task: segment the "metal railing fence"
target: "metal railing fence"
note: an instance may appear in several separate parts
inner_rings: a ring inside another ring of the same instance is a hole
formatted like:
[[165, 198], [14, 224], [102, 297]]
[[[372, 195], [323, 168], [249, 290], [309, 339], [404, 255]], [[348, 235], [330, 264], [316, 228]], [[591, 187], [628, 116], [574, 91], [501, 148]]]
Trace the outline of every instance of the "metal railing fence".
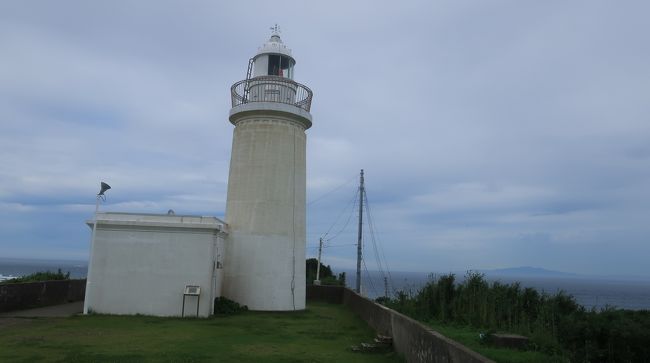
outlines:
[[307, 87], [292, 80], [286, 78], [275, 76], [262, 76], [240, 81], [234, 84], [231, 88], [232, 107], [251, 102], [278, 102], [293, 105], [309, 112], [313, 95], [312, 91]]

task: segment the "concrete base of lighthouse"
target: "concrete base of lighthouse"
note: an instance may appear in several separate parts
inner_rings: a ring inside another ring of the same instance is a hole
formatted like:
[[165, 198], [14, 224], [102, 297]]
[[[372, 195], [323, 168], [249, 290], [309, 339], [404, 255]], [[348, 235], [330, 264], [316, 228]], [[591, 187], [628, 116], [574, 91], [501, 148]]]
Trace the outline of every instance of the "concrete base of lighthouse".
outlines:
[[225, 261], [223, 295], [254, 310], [277, 311], [300, 310], [305, 308], [305, 256], [306, 142], [305, 130], [311, 125], [311, 116], [305, 111], [295, 106], [275, 103], [257, 102], [253, 104], [243, 104], [232, 109], [230, 119], [235, 126], [229, 177], [226, 218], [230, 231], [225, 247], [226, 255]]

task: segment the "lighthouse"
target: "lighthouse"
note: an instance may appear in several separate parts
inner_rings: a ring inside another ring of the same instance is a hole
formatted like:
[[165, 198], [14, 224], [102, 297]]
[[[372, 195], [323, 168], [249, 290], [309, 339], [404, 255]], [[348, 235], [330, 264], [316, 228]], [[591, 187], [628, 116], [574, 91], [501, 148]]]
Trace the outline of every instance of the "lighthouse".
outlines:
[[246, 79], [235, 83], [231, 88], [232, 107], [228, 119], [234, 126], [225, 219], [229, 229], [225, 252], [223, 295], [254, 310], [275, 311], [301, 310], [305, 308], [306, 170], [306, 130], [312, 126], [311, 110], [312, 90], [293, 80], [295, 63], [291, 50], [282, 42], [276, 25], [270, 38], [249, 61]]

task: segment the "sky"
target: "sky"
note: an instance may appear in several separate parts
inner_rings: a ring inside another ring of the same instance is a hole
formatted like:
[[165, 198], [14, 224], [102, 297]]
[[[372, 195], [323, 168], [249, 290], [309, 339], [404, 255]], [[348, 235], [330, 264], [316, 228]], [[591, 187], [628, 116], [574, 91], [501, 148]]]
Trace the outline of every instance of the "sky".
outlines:
[[356, 212], [352, 207], [360, 169], [364, 169], [372, 227], [365, 221], [366, 267], [376, 269], [373, 241], [391, 270], [429, 272], [532, 266], [581, 274], [650, 276], [650, 24], [647, 20], [650, 4], [646, 1], [286, 1], [62, 1], [0, 1], [0, 257], [87, 260], [91, 234], [84, 222], [92, 218], [100, 180], [112, 185], [102, 211], [190, 214], [224, 216], [233, 126], [228, 121], [231, 84], [245, 78], [248, 60], [269, 37], [271, 25], [279, 24], [282, 38], [296, 58], [295, 80], [313, 89], [313, 127], [307, 131], [307, 255], [315, 256], [319, 238], [325, 235], [324, 263], [343, 270], [356, 265]]

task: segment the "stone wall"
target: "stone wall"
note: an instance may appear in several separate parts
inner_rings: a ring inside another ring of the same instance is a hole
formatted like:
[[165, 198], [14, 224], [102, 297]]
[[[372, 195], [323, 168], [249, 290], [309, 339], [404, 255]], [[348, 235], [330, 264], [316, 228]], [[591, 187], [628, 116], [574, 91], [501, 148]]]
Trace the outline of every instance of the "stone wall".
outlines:
[[484, 363], [492, 363], [494, 362], [454, 341], [445, 337], [439, 333], [419, 322], [404, 315], [361, 296], [347, 288], [331, 286], [309, 286], [307, 290], [307, 299], [325, 301], [332, 303], [342, 303], [368, 323], [377, 333], [392, 337], [395, 351], [404, 356], [407, 362]]
[[0, 312], [25, 309], [83, 300], [85, 292], [86, 280], [72, 280], [50, 281], [26, 283], [8, 284], [0, 284]]

